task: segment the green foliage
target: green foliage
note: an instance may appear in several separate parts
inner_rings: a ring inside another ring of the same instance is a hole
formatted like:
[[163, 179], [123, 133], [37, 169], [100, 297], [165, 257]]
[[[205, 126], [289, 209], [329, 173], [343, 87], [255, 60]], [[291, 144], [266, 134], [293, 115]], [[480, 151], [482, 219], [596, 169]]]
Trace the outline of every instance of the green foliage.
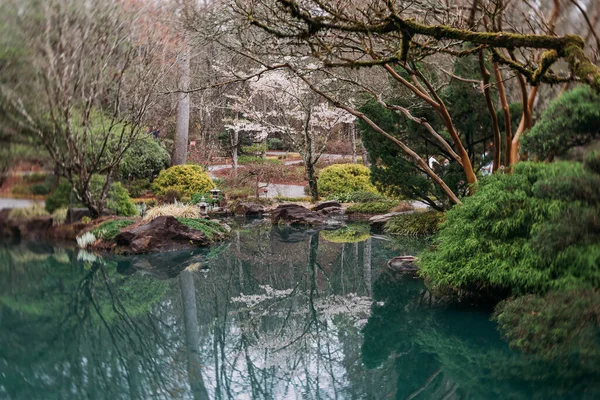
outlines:
[[310, 202], [311, 200], [310, 196], [300, 197], [290, 197], [280, 196], [276, 196], [275, 199], [278, 202]]
[[372, 201], [364, 203], [360, 203], [354, 204], [346, 209], [346, 213], [351, 214], [357, 213], [366, 214], [384, 214], [388, 213], [395, 207], [400, 203], [394, 200], [387, 200], [385, 201]]
[[203, 219], [189, 218], [177, 218], [178, 221], [185, 225], [197, 230], [202, 231], [211, 242], [223, 239], [228, 233], [226, 229], [218, 222]]
[[27, 196], [31, 194], [29, 186], [28, 186], [24, 184], [15, 184], [12, 188], [11, 190], [12, 194], [19, 196]]
[[572, 291], [551, 291], [544, 296], [528, 295], [505, 301], [498, 305], [493, 317], [498, 321], [500, 330], [508, 340], [511, 346], [525, 352], [537, 354], [547, 359], [555, 359], [566, 361], [575, 358], [577, 362], [595, 362], [600, 356], [600, 343], [598, 339], [600, 332], [600, 291], [588, 289]]
[[28, 207], [22, 208], [14, 208], [9, 212], [8, 217], [9, 220], [28, 220], [40, 217], [44, 217], [49, 216], [49, 214], [41, 203], [34, 203]]
[[[108, 194], [106, 205], [107, 208], [114, 211], [117, 215], [126, 216], [133, 216], [137, 215], [136, 208], [127, 191], [120, 182], [115, 182], [111, 184]], [[66, 179], [61, 179], [55, 191], [46, 197], [46, 209], [51, 213], [60, 208], [69, 207], [71, 196], [71, 186]], [[105, 180], [104, 176], [94, 175], [90, 181], [89, 188], [91, 194], [94, 199], [100, 196]], [[76, 198], [79, 196], [73, 195], [74, 207], [81, 206]]]
[[196, 205], [202, 201], [202, 197], [204, 200], [207, 204], [215, 204], [219, 201], [223, 200], [221, 195], [219, 195], [217, 199], [213, 199], [211, 194], [210, 192], [207, 192], [203, 193], [197, 193], [192, 196], [190, 200], [190, 204]]
[[282, 139], [274, 138], [268, 138], [267, 141], [267, 147], [269, 150], [280, 151], [284, 150], [284, 143]]
[[370, 227], [366, 224], [351, 224], [336, 230], [330, 231], [321, 231], [321, 237], [326, 240], [333, 243], [355, 243], [364, 241], [370, 238]]
[[550, 289], [568, 289], [580, 287], [597, 287], [600, 282], [600, 247], [599, 242], [600, 227], [597, 219], [599, 198], [596, 191], [580, 190], [582, 183], [592, 187], [599, 177], [576, 163], [562, 162], [550, 164], [524, 163], [517, 164], [513, 175], [496, 174], [482, 179], [473, 196], [465, 199], [463, 204], [450, 210], [439, 234], [437, 246], [424, 252], [420, 258], [421, 273], [438, 288], [449, 289], [459, 295], [470, 295], [501, 299], [508, 294], [543, 293]]
[[240, 155], [238, 158], [238, 162], [240, 165], [255, 164], [264, 164], [279, 165], [283, 165], [283, 162], [277, 159], [273, 158], [263, 158], [258, 156], [244, 155]]
[[137, 179], [130, 181], [124, 183], [131, 196], [135, 198], [140, 197], [146, 194], [151, 188], [151, 183], [149, 179], [143, 178], [141, 179]]
[[563, 95], [552, 101], [542, 114], [541, 118], [521, 139], [521, 149], [541, 159], [552, 159], [563, 154], [572, 147], [583, 145], [600, 136], [600, 94], [588, 86], [582, 86], [564, 93]]
[[215, 187], [208, 173], [199, 166], [190, 164], [174, 166], [160, 172], [159, 176], [154, 181], [152, 188], [156, 195], [164, 195], [167, 191], [172, 190], [179, 192], [183, 196], [189, 198], [197, 193], [207, 192]]
[[241, 149], [242, 153], [255, 155], [259, 155], [267, 150], [267, 143], [254, 143], [250, 145], [241, 146]]
[[104, 240], [111, 241], [120, 233], [122, 229], [134, 223], [134, 220], [124, 219], [116, 219], [108, 221], [102, 223], [91, 231], [96, 237]]
[[52, 189], [52, 185], [50, 183], [46, 182], [42, 182], [40, 183], [36, 183], [32, 185], [29, 187], [29, 191], [34, 195], [46, 195], [50, 193]]
[[124, 155], [119, 167], [119, 174], [122, 180], [146, 180], [150, 181], [160, 173], [160, 171], [169, 167], [170, 161], [169, 153], [159, 142], [150, 135], [143, 135], [140, 139], [133, 143]]
[[53, 221], [53, 225], [56, 226], [64, 224], [66, 222], [68, 214], [68, 208], [64, 207], [62, 208], [56, 209], [52, 214]]
[[335, 164], [320, 170], [318, 182], [319, 193], [326, 196], [336, 195], [358, 191], [366, 191], [376, 193], [376, 189], [370, 181], [370, 173], [369, 168], [358, 164]]
[[444, 218], [444, 214], [437, 211], [426, 211], [424, 212], [415, 212], [407, 214], [396, 215], [389, 220], [384, 227], [384, 231], [391, 236], [423, 236], [432, 235], [438, 232], [440, 225]]
[[51, 213], [60, 208], [68, 207], [69, 205], [71, 193], [71, 186], [66, 179], [61, 179], [56, 189], [48, 196], [46, 198], [45, 202], [47, 211]]

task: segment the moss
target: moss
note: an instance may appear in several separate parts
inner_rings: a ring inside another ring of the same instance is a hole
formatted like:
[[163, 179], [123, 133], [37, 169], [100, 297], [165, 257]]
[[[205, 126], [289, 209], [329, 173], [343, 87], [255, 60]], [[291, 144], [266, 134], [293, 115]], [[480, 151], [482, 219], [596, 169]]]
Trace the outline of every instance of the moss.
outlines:
[[111, 241], [120, 233], [122, 229], [134, 223], [134, 220], [124, 219], [114, 220], [107, 221], [101, 224], [91, 231], [96, 237], [104, 240]]
[[333, 243], [352, 243], [361, 242], [369, 239], [370, 235], [370, 229], [368, 225], [364, 224], [357, 224], [353, 225], [349, 225], [333, 231], [321, 231], [321, 237], [326, 240]]
[[179, 222], [193, 229], [203, 232], [210, 241], [213, 242], [220, 240], [226, 237], [228, 232], [220, 223], [208, 220], [203, 219], [187, 218], [176, 218]]

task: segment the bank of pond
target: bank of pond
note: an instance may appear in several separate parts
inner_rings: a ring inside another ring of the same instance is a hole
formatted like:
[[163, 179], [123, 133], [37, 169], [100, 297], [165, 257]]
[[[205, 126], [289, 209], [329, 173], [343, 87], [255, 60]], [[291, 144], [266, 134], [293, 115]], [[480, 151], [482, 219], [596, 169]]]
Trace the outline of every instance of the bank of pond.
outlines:
[[590, 359], [555, 360], [511, 349], [499, 332], [490, 305], [449, 302], [415, 275], [389, 267], [390, 258], [419, 254], [433, 244], [430, 238], [411, 237], [396, 239], [371, 233], [367, 225], [351, 225], [335, 230], [288, 226], [258, 219], [233, 223], [223, 240], [215, 241], [211, 246], [150, 254], [118, 255], [35, 241], [5, 242], [0, 245], [0, 397], [12, 399], [73, 398], [285, 398], [564, 399], [591, 399], [600, 396], [600, 365]]

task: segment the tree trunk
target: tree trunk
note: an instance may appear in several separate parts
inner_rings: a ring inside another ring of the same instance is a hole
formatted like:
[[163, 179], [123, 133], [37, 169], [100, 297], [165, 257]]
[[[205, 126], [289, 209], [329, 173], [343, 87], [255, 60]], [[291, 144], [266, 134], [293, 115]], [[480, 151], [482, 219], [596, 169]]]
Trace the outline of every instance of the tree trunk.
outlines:
[[363, 165], [369, 167], [370, 167], [370, 163], [368, 157], [368, 152], [362, 141], [362, 139], [360, 145], [362, 156]]
[[354, 124], [349, 124], [350, 134], [351, 132], [352, 153], [352, 161], [355, 165], [357, 162], [357, 155], [356, 134], [356, 129]]
[[231, 138], [231, 142], [232, 162], [232, 166], [235, 174], [236, 172], [237, 174], [238, 162], [238, 156], [239, 132], [235, 130], [234, 129], [233, 135]]
[[318, 189], [317, 179], [315, 175], [315, 167], [311, 160], [305, 161], [305, 166], [308, 179], [309, 191], [311, 197], [311, 201], [315, 202], [319, 200], [319, 196]]
[[183, 317], [185, 329], [185, 340], [188, 359], [188, 378], [192, 393], [194, 399], [208, 400], [209, 398], [207, 390], [205, 386], [201, 372], [202, 366], [199, 350], [199, 330], [196, 304], [195, 287], [193, 279], [193, 273], [185, 268], [180, 274], [180, 282], [183, 311]]
[[190, 111], [190, 95], [188, 91], [190, 82], [190, 48], [186, 42], [185, 52], [181, 54], [178, 61], [180, 74], [179, 95], [177, 105], [177, 115], [174, 152], [172, 162], [173, 165], [182, 165], [186, 163], [188, 143]]

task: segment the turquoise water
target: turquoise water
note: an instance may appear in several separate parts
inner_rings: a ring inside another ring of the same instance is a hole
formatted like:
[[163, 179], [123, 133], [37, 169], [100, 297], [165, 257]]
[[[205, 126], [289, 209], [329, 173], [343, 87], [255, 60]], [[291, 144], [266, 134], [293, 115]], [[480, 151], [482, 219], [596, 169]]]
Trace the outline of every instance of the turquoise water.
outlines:
[[150, 256], [100, 258], [88, 253], [36, 243], [0, 246], [0, 399], [297, 399], [591, 399], [600, 397], [600, 381], [596, 366], [551, 364], [511, 351], [499, 336], [486, 310], [442, 306], [419, 280], [387, 270], [386, 261], [394, 255], [413, 254], [427, 244], [416, 239], [400, 243], [373, 236], [356, 243], [336, 243], [336, 236], [324, 232], [276, 230], [256, 222], [234, 233], [230, 241], [209, 251], [169, 253]]

